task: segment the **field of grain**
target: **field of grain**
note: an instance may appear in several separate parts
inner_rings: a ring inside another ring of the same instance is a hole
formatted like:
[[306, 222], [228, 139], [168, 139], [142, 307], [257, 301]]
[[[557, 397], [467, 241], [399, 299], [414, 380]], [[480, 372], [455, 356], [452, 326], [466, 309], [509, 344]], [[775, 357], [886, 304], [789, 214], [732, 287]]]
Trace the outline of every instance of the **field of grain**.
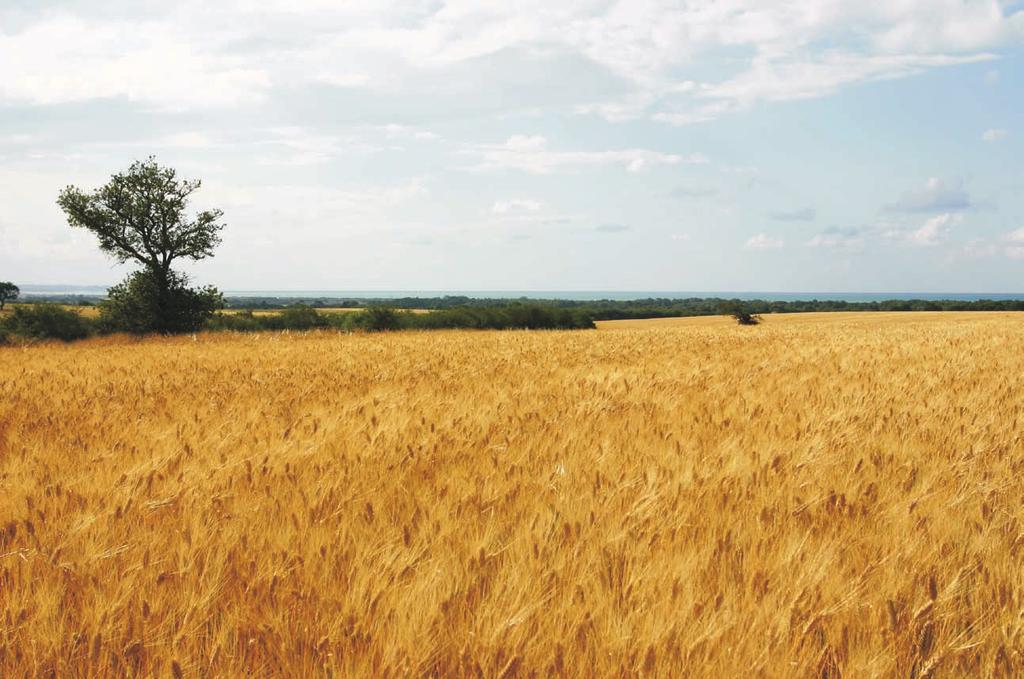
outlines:
[[867, 677], [1022, 676], [1024, 644], [1024, 317], [1007, 314], [770, 316], [761, 327], [740, 327], [720, 320], [608, 325], [597, 331], [217, 335], [137, 341], [110, 338], [69, 345], [0, 348], [0, 676], [511, 676]]

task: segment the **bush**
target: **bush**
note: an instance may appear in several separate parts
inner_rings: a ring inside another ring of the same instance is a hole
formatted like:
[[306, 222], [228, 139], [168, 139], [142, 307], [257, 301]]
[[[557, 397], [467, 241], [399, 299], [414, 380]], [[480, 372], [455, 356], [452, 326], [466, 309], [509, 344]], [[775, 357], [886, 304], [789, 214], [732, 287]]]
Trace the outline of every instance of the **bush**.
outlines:
[[215, 331], [254, 332], [265, 328], [260, 321], [261, 319], [255, 316], [251, 310], [245, 310], [235, 313], [220, 313], [214, 314], [206, 324], [205, 329]]
[[740, 325], [755, 325], [759, 324], [761, 320], [759, 316], [751, 312], [747, 305], [743, 304], [740, 300], [729, 300], [720, 304], [718, 310], [720, 314], [732, 316]]
[[744, 311], [733, 313], [733, 318], [741, 325], [755, 325], [759, 324], [761, 320], [760, 316]]
[[312, 307], [305, 305], [294, 305], [285, 308], [280, 313], [256, 318], [263, 328], [274, 330], [296, 330], [300, 331], [326, 327], [328, 321]]
[[223, 305], [223, 297], [214, 287], [188, 288], [188, 278], [172, 271], [168, 275], [167, 290], [161, 291], [157, 276], [147, 269], [132, 273], [124, 282], [108, 289], [108, 299], [100, 303], [100, 322], [103, 330], [109, 332], [128, 332], [133, 334], [194, 332], [202, 328]]
[[371, 332], [375, 332], [390, 331], [400, 329], [403, 325], [401, 316], [392, 308], [380, 306], [371, 306], [364, 311], [356, 313], [355, 323], [360, 327]]
[[14, 307], [9, 317], [5, 319], [0, 334], [7, 333], [27, 339], [56, 339], [64, 341], [72, 341], [88, 337], [92, 331], [89, 322], [79, 314], [56, 304], [40, 303], [28, 305], [21, 305]]

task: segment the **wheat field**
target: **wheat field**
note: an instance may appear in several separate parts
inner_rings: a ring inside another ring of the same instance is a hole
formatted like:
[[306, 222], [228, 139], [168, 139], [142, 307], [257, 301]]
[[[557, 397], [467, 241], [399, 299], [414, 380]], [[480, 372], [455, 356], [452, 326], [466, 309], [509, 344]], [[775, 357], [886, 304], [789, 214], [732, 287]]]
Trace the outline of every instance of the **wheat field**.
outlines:
[[865, 677], [1020, 676], [1024, 671], [1024, 384], [1024, 316], [975, 313], [773, 316], [752, 329], [715, 319], [604, 325], [599, 331], [209, 335], [137, 341], [118, 339], [0, 349], [0, 676], [438, 676]]

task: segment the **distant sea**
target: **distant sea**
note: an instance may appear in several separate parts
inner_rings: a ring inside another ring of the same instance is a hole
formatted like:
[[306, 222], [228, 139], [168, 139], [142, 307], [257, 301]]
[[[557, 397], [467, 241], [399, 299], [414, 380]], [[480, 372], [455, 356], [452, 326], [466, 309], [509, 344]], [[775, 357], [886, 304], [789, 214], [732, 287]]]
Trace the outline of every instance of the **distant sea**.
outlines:
[[[651, 298], [681, 299], [694, 298], [759, 299], [773, 301], [802, 301], [811, 300], [861, 302], [909, 299], [973, 301], [982, 299], [999, 300], [1024, 300], [1024, 293], [988, 292], [834, 292], [726, 291], [642, 291], [476, 290], [241, 290], [223, 289], [225, 297], [271, 297], [298, 299], [392, 299], [408, 297], [435, 298], [447, 296], [463, 296], [473, 298], [514, 299], [520, 298], [541, 299], [559, 299], [588, 301], [605, 299], [618, 301]], [[68, 295], [101, 296], [106, 295], [106, 289], [100, 286], [24, 285], [21, 289], [23, 296], [44, 295]]]

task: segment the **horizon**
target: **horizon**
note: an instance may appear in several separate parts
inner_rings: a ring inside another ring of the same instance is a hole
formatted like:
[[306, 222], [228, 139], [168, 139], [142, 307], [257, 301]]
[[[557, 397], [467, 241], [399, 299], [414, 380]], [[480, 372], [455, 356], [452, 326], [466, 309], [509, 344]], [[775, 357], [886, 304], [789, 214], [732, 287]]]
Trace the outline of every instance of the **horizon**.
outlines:
[[[515, 299], [520, 298], [544, 301], [564, 300], [583, 301], [625, 301], [647, 299], [729, 298], [772, 301], [829, 301], [874, 302], [910, 300], [941, 301], [1015, 300], [1024, 299], [1024, 292], [965, 291], [816, 291], [718, 290], [482, 290], [438, 289], [434, 290], [340, 289], [222, 289], [220, 293], [229, 298], [266, 298], [310, 300], [317, 299], [376, 299], [466, 297], [480, 299]], [[79, 285], [36, 285], [26, 284], [22, 290], [23, 297], [103, 297], [108, 289], [103, 286]]]
[[1024, 3], [1019, 0], [872, 2], [767, 2], [531, 3], [505, 7], [462, 2], [343, 4], [318, 2], [141, 5], [119, 1], [57, 0], [0, 7], [0, 61], [13, 65], [0, 85], [0, 280], [118, 280], [130, 270], [103, 257], [90, 234], [69, 227], [54, 200], [68, 183], [89, 191], [148, 155], [203, 183], [192, 208], [224, 208], [226, 228], [215, 257], [182, 269], [196, 280], [228, 290], [280, 290], [683, 291], [886, 291], [1013, 290], [1024, 284], [1024, 144]]

